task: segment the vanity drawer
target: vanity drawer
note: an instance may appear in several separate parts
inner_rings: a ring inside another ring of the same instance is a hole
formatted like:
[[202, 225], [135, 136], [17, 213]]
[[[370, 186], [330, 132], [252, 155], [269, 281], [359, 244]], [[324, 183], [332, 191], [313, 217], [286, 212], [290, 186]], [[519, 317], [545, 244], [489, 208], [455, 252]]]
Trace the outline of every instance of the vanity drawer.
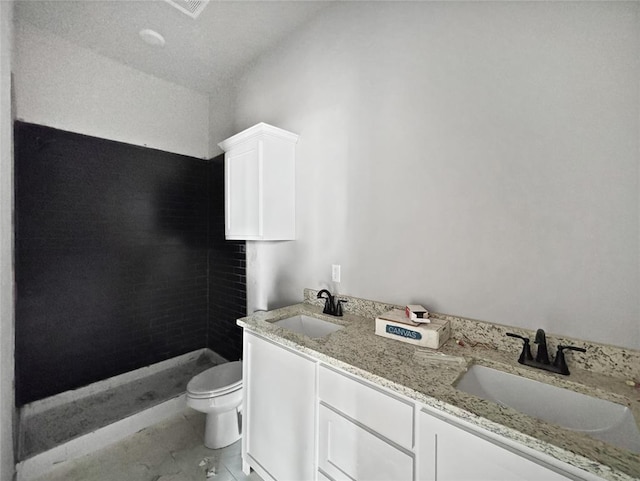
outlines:
[[335, 481], [330, 478], [326, 476], [323, 472], [319, 470], [317, 473], [317, 481]]
[[373, 387], [361, 380], [338, 372], [321, 365], [319, 369], [319, 399], [334, 408], [338, 411], [403, 447], [409, 449], [413, 448], [413, 405]]
[[369, 481], [410, 480], [414, 479], [414, 460], [412, 454], [391, 444], [367, 430], [355, 424], [331, 409], [321, 404], [319, 408], [318, 463], [318, 480], [329, 479], [340, 481], [365, 480]]

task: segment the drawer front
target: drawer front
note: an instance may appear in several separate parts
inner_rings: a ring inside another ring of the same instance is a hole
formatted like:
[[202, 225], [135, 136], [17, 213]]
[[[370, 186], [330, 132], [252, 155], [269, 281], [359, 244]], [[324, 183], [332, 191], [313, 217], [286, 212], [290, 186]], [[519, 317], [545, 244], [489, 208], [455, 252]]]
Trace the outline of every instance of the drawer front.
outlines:
[[[351, 481], [355, 480], [370, 481], [405, 481], [411, 481], [413, 477], [413, 457], [407, 453], [350, 421], [336, 412], [321, 404], [319, 408], [319, 440], [318, 460], [319, 474], [318, 479], [326, 479], [327, 476], [336, 481]], [[322, 472], [328, 474], [321, 476]]]
[[317, 474], [317, 481], [335, 481], [328, 477], [320, 471], [318, 471]]
[[413, 449], [413, 405], [371, 387], [360, 381], [336, 372], [320, 365], [319, 374], [319, 396], [322, 401], [355, 420], [403, 447]]

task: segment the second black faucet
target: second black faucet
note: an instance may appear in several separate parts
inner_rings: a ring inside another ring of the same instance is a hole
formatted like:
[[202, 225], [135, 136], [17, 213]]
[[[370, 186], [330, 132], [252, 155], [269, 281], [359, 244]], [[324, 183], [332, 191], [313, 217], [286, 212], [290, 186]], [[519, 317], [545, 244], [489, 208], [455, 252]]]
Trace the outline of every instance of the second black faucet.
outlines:
[[523, 340], [523, 348], [518, 361], [521, 364], [565, 375], [570, 374], [565, 358], [564, 350], [570, 350], [586, 352], [586, 349], [578, 347], [570, 346], [558, 345], [556, 355], [553, 363], [550, 362], [547, 349], [545, 333], [543, 329], [537, 329], [536, 336], [534, 342], [538, 347], [536, 358], [534, 360], [531, 352], [530, 343], [528, 338], [512, 333], [506, 333], [507, 336], [518, 338]]

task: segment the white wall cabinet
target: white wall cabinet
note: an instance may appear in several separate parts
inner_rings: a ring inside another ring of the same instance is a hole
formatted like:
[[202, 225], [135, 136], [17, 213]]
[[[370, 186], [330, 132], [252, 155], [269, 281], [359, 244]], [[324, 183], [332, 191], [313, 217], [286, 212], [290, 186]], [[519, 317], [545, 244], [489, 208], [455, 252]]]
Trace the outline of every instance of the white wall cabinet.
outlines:
[[292, 133], [264, 123], [260, 123], [218, 144], [225, 153], [225, 237], [230, 240], [295, 240], [295, 145], [299, 136]]
[[316, 362], [244, 330], [244, 374], [243, 427], [243, 468], [247, 475], [251, 465], [265, 481], [271, 479], [282, 481], [291, 480], [302, 481], [315, 479], [315, 410]]

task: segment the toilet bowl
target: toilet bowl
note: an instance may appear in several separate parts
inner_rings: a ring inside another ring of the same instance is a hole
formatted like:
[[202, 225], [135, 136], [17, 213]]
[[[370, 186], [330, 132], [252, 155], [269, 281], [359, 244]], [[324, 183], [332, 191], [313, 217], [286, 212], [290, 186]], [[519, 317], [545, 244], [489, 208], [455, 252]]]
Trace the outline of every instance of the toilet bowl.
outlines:
[[206, 420], [204, 442], [205, 446], [211, 449], [218, 449], [229, 445], [237, 441], [241, 435], [240, 417], [239, 413], [241, 408], [243, 391], [242, 386], [242, 361], [236, 361], [218, 365], [202, 372], [191, 379], [187, 386], [186, 400], [188, 406], [198, 411], [206, 414]]

